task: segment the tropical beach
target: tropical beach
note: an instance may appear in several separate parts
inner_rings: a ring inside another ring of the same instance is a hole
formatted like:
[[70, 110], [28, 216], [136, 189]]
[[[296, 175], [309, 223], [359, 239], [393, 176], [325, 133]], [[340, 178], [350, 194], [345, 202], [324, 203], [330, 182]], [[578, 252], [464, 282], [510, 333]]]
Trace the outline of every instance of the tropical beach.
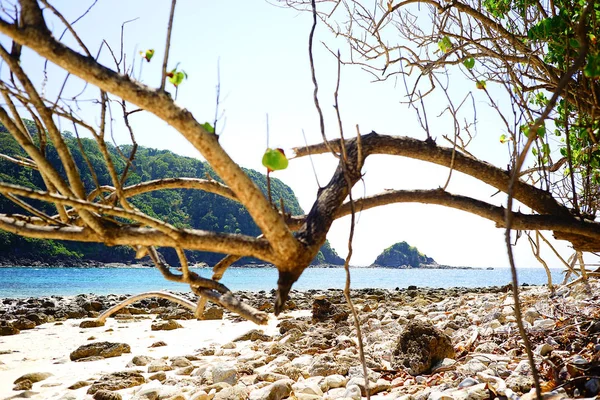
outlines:
[[31, 398], [41, 400], [550, 400], [599, 398], [600, 392], [600, 98], [600, 1], [588, 0], [375, 0], [166, 1], [130, 0], [1, 0], [0, 19], [0, 400]]
[[[355, 290], [351, 292], [359, 315], [366, 355], [368, 389], [364, 381], [356, 334], [349, 311], [341, 290], [292, 291], [288, 310], [276, 318], [272, 313], [273, 293], [239, 292], [238, 296], [269, 315], [267, 325], [255, 325], [217, 307], [206, 308], [202, 320], [196, 320], [191, 312], [164, 299], [150, 298], [131, 304], [101, 324], [93, 323], [100, 313], [126, 298], [118, 295], [98, 296], [90, 295], [3, 300], [0, 318], [0, 398], [69, 399], [344, 399], [364, 399], [369, 389], [371, 399], [437, 399], [534, 398], [533, 381], [523, 343], [518, 335], [510, 286], [478, 289], [409, 289], [394, 291], [375, 289]], [[523, 322], [528, 333], [544, 391], [554, 399], [597, 396], [600, 382], [596, 375], [600, 328], [597, 321], [600, 308], [597, 281], [557, 287], [553, 295], [543, 286], [521, 287]]]

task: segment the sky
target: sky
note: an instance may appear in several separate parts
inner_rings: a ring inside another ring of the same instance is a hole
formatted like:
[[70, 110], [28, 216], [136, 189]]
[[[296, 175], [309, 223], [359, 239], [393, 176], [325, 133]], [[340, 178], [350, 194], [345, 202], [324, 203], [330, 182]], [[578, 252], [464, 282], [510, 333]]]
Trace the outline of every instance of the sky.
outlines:
[[[239, 165], [265, 172], [260, 160], [267, 146], [267, 114], [269, 123], [268, 146], [286, 149], [320, 141], [318, 118], [314, 105], [307, 47], [312, 18], [310, 14], [276, 6], [265, 1], [214, 1], [178, 0], [168, 66], [185, 70], [189, 77], [178, 89], [177, 103], [191, 111], [199, 122], [214, 121], [217, 85], [220, 81], [220, 118], [217, 128], [221, 144]], [[406, 241], [441, 264], [463, 266], [502, 268], [508, 266], [503, 230], [495, 228], [494, 223], [473, 215], [441, 206], [404, 203], [363, 212], [358, 216], [351, 265], [370, 265], [382, 250], [397, 242]], [[159, 87], [170, 1], [99, 0], [87, 15], [73, 26], [94, 55], [105, 40], [119, 59], [121, 26], [126, 20], [123, 31], [123, 50], [128, 66], [143, 83]], [[346, 137], [355, 136], [357, 123], [364, 134], [373, 131], [384, 134], [427, 138], [414, 111], [405, 104], [404, 84], [392, 81], [371, 83], [371, 76], [357, 67], [344, 66], [341, 73], [339, 103]], [[422, 162], [390, 156], [370, 156], [364, 168], [364, 180], [355, 186], [354, 196], [372, 195], [387, 189], [432, 189], [445, 185], [448, 169]], [[477, 109], [477, 134], [469, 151], [494, 165], [507, 167], [507, 147], [497, 140], [504, 131], [497, 115], [488, 111], [488, 100], [458, 73], [452, 73], [452, 93], [458, 103], [470, 92]], [[314, 53], [321, 104], [324, 110], [327, 138], [337, 138], [339, 134], [333, 108], [333, 94], [336, 82], [336, 59], [323, 46], [322, 42], [348, 56], [347, 45], [321, 25], [316, 30]], [[317, 189], [328, 182], [336, 166], [332, 155], [291, 160], [289, 169], [273, 173], [293, 189], [305, 211], [309, 210], [316, 197]], [[170, 150], [178, 154], [203, 159], [184, 138], [165, 123], [146, 113], [138, 113], [131, 116], [138, 144], [148, 147]], [[466, 194], [499, 205], [506, 202], [506, 197], [490, 187], [454, 171], [448, 190], [453, 193]], [[84, 91], [78, 103], [71, 103], [86, 120], [98, 124], [99, 112], [93, 101], [99, 93], [71, 76], [63, 92], [65, 98]], [[442, 145], [442, 135], [453, 135], [453, 126], [447, 116], [437, 117], [446, 108], [445, 97], [429, 97], [426, 105], [431, 134]], [[335, 221], [327, 239], [342, 257], [346, 256], [350, 218]], [[517, 266], [522, 268], [541, 267], [532, 255], [526, 238], [522, 237], [515, 248]], [[93, 2], [63, 0], [52, 2], [71, 22]], [[37, 85], [43, 85], [43, 62], [27, 51], [22, 63]], [[46, 92], [50, 99], [62, 88], [64, 73], [53, 66], [48, 66]], [[129, 136], [119, 118], [118, 109], [113, 107], [113, 136], [116, 144], [130, 144]], [[155, 48], [155, 56], [151, 63], [142, 62], [138, 51]], [[99, 58], [106, 65], [114, 69], [113, 58], [104, 45]], [[561, 267], [561, 263], [546, 248], [542, 253], [551, 267]], [[564, 242], [556, 242], [557, 247], [566, 258], [572, 253]], [[63, 30], [55, 20], [51, 27], [57, 36]], [[465, 117], [473, 119], [472, 109], [465, 112]]]

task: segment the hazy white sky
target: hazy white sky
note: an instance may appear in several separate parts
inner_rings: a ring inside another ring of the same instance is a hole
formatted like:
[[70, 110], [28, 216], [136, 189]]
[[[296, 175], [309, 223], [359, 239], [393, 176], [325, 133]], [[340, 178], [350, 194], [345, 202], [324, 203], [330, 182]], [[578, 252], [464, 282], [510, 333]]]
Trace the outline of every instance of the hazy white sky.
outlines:
[[[270, 146], [287, 149], [304, 144], [302, 129], [309, 144], [320, 141], [317, 116], [313, 103], [307, 45], [312, 18], [310, 14], [277, 7], [262, 0], [248, 1], [214, 1], [178, 0], [169, 66], [177, 64], [190, 75], [180, 88], [176, 102], [190, 110], [200, 122], [213, 121], [218, 64], [220, 68], [223, 119], [218, 128], [223, 146], [240, 165], [262, 171], [261, 158], [266, 146], [266, 113], [270, 121]], [[442, 264], [487, 267], [504, 267], [508, 265], [502, 230], [494, 228], [494, 223], [466, 213], [438, 206], [415, 204], [398, 204], [362, 213], [358, 218], [352, 265], [369, 265], [384, 248], [400, 241], [406, 241]], [[74, 26], [95, 55], [104, 38], [119, 57], [121, 23], [137, 18], [124, 28], [124, 49], [129, 66], [133, 61], [135, 74], [139, 77], [141, 62], [137, 51], [156, 48], [155, 58], [148, 64], [144, 63], [141, 78], [144, 83], [157, 87], [159, 83], [170, 1], [99, 0], [90, 13]], [[370, 76], [357, 68], [347, 67], [342, 70], [340, 105], [346, 136], [354, 136], [356, 123], [364, 134], [374, 129], [377, 133], [425, 138], [415, 113], [404, 104], [404, 87], [400, 82], [370, 83]], [[444, 186], [448, 170], [427, 163], [387, 156], [372, 157], [368, 159], [364, 169], [364, 184], [357, 184], [355, 197], [377, 193], [385, 189], [429, 189]], [[497, 115], [485, 111], [489, 101], [457, 72], [451, 76], [458, 102], [472, 90], [477, 108], [477, 136], [469, 150], [474, 154], [498, 166], [507, 167], [507, 148], [497, 140], [503, 132]], [[325, 111], [328, 138], [338, 137], [337, 122], [333, 113], [333, 94], [336, 78], [336, 61], [320, 42], [325, 41], [344, 55], [349, 54], [343, 42], [334, 40], [324, 26], [317, 28], [315, 49], [321, 104]], [[131, 116], [139, 144], [198, 158], [198, 152], [164, 122], [143, 113]], [[273, 174], [293, 188], [305, 211], [309, 210], [316, 196], [318, 186], [308, 158], [291, 161], [289, 169]], [[494, 189], [454, 172], [448, 191], [465, 194], [498, 204], [507, 200]], [[453, 135], [451, 120], [445, 117], [437, 118], [446, 105], [441, 94], [426, 105], [432, 134], [440, 145], [444, 143], [443, 134]], [[335, 222], [327, 238], [339, 254], [346, 256], [349, 218]], [[65, 0], [53, 2], [71, 21], [80, 15], [92, 2]], [[321, 185], [328, 181], [335, 167], [332, 156], [322, 155], [313, 158]], [[522, 238], [516, 248], [518, 267], [539, 267], [538, 262], [531, 256], [528, 243]], [[47, 91], [50, 99], [62, 83], [62, 75], [50, 66]], [[41, 62], [28, 54], [23, 63], [41, 85]], [[118, 144], [128, 143], [128, 135], [118, 121], [117, 108], [115, 112], [114, 135]], [[91, 121], [98, 122], [98, 113], [91, 102], [82, 102], [80, 113]], [[66, 94], [76, 94], [83, 88], [83, 84], [71, 77]], [[100, 59], [110, 67], [114, 66], [109, 52], [104, 48]], [[561, 267], [560, 262], [546, 251], [550, 267]], [[571, 255], [569, 249], [561, 243], [564, 257]], [[87, 90], [90, 99], [98, 93]]]

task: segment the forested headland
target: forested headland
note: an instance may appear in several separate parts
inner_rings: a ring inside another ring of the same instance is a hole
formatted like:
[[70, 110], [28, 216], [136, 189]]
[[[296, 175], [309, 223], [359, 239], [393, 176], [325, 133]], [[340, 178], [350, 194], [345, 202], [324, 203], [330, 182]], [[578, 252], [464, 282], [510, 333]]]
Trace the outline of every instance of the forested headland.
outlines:
[[[132, 204], [142, 212], [178, 227], [230, 233], [239, 233], [258, 236], [260, 231], [244, 207], [237, 202], [217, 195], [199, 190], [171, 189], [138, 194], [130, 199]], [[101, 244], [27, 238], [0, 230], [0, 265], [25, 265], [23, 263], [71, 266], [137, 262], [134, 248], [122, 246], [109, 247]], [[166, 178], [196, 178], [220, 180], [209, 165], [197, 159], [180, 156], [169, 151], [140, 147], [135, 148], [135, 156], [129, 167], [123, 186], [125, 187], [152, 180]], [[105, 185], [112, 185], [109, 173], [97, 143], [93, 139], [79, 138], [71, 132], [62, 132], [66, 143], [74, 158], [87, 193]], [[0, 157], [0, 181], [41, 190], [46, 189], [40, 175], [35, 169], [25, 167]], [[271, 178], [271, 191], [273, 199], [278, 205], [282, 199], [286, 212], [301, 216], [303, 212], [292, 189], [276, 178]], [[16, 159], [26, 159], [26, 154], [4, 127], [0, 123], [0, 153]], [[116, 146], [106, 144], [116, 171], [121, 177], [126, 168], [133, 145]], [[327, 241], [311, 264], [340, 265], [344, 263]], [[191, 263], [205, 262], [212, 266], [222, 258], [220, 254], [195, 251], [185, 251]], [[4, 214], [27, 214], [20, 206], [6, 197], [0, 195], [0, 209]], [[64, 171], [55, 148], [50, 141], [45, 147], [47, 159], [64, 177]], [[267, 183], [265, 175], [254, 170], [243, 169], [263, 192], [267, 194]], [[178, 257], [172, 248], [159, 249], [169, 264], [178, 266]], [[39, 201], [32, 201], [39, 210], [51, 215], [56, 213], [55, 206]], [[23, 120], [34, 141], [39, 140], [33, 121]], [[252, 263], [253, 259], [243, 258], [237, 265]]]

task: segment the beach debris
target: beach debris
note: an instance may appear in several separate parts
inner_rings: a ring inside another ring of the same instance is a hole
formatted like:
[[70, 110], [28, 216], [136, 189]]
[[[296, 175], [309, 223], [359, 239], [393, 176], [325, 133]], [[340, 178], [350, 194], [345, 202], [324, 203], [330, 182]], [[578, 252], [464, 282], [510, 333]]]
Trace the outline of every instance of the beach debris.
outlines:
[[130, 345], [123, 343], [101, 342], [96, 342], [81, 346], [71, 353], [70, 356], [71, 361], [89, 361], [100, 358], [107, 358], [120, 356], [124, 353], [131, 353]]

